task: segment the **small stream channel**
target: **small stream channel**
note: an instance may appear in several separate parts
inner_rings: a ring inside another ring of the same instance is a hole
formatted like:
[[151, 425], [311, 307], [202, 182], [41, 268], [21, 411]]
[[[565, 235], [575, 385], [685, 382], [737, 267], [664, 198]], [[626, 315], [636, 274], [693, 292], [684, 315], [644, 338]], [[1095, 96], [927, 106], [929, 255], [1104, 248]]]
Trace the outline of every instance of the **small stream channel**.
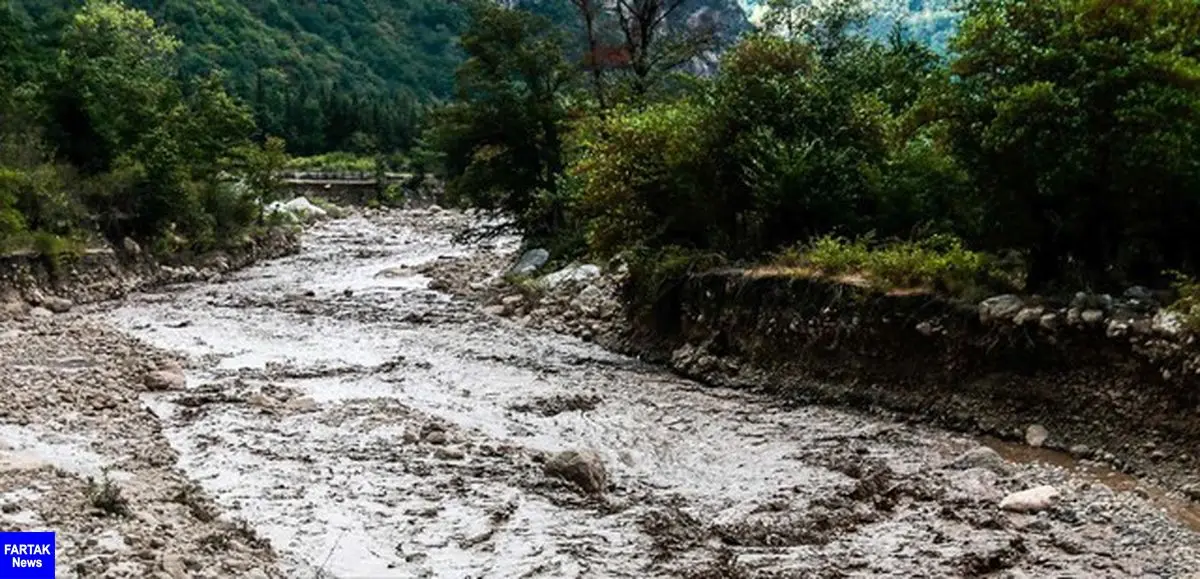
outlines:
[[[1056, 456], [997, 445], [1014, 463], [1000, 468], [951, 466], [955, 457], [979, 443], [966, 437], [818, 407], [787, 408], [754, 394], [707, 388], [575, 339], [527, 329], [483, 313], [477, 306], [426, 288], [428, 280], [409, 273], [414, 265], [472, 251], [449, 242], [466, 217], [452, 213], [398, 212], [326, 222], [310, 231], [301, 254], [248, 269], [216, 284], [196, 285], [134, 296], [102, 315], [148, 342], [189, 355], [189, 390], [146, 398], [181, 457], [181, 466], [223, 505], [272, 542], [291, 577], [526, 577], [981, 576], [1184, 576], [1200, 567], [1195, 510], [1175, 510], [1153, 493], [1131, 492], [1133, 481], [1072, 468]], [[611, 485], [603, 499], [587, 498], [541, 472], [542, 453], [590, 448], [604, 457]], [[1035, 515], [1007, 514], [996, 507], [1003, 495], [1040, 484], [1055, 484], [1065, 497], [1053, 510]]]

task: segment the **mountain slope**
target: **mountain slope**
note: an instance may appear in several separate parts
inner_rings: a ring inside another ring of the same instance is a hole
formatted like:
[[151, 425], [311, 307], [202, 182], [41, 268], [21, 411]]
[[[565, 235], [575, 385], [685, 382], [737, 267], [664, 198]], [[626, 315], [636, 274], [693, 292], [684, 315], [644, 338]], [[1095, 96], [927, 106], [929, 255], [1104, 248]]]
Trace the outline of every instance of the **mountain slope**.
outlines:
[[[885, 39], [896, 22], [904, 25], [909, 35], [913, 38], [929, 46], [940, 53], [945, 53], [950, 38], [956, 30], [959, 14], [952, 8], [953, 0], [865, 0], [864, 3], [872, 15], [867, 29], [874, 38]], [[758, 22], [765, 11], [766, 0], [739, 0], [741, 5], [750, 16], [751, 21]]]

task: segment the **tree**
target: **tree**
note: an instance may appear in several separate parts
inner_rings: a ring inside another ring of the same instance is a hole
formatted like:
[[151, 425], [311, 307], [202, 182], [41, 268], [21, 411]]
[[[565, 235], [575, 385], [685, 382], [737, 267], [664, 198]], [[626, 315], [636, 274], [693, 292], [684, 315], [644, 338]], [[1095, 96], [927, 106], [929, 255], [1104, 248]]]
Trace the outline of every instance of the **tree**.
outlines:
[[257, 219], [260, 226], [265, 223], [265, 205], [277, 199], [283, 190], [281, 172], [286, 167], [288, 159], [285, 140], [269, 135], [261, 146], [244, 146], [236, 151], [247, 186], [257, 201]]
[[460, 41], [469, 58], [457, 69], [455, 102], [436, 112], [429, 137], [430, 145], [442, 153], [449, 195], [488, 210], [501, 210], [517, 218], [517, 226], [530, 237], [550, 235], [561, 216], [561, 208], [541, 206], [539, 196], [556, 190], [558, 178], [563, 169], [562, 132], [567, 113], [562, 97], [575, 74], [565, 60], [563, 35], [542, 18], [484, 1], [470, 5], [470, 25]]
[[969, 3], [961, 32], [952, 45], [959, 55], [951, 67], [955, 77], [940, 105], [958, 156], [972, 172], [995, 225], [988, 242], [994, 247], [1017, 247], [1029, 252], [1028, 284], [1035, 289], [1066, 280], [1098, 286], [1135, 281], [1153, 281], [1161, 269], [1200, 265], [1200, 245], [1189, 240], [1200, 213], [1200, 25], [1200, 3], [1195, 0], [1060, 0], [1048, 3], [1013, 0], [975, 0]]
[[59, 65], [57, 116], [59, 123], [56, 144], [72, 163], [91, 172], [108, 170], [120, 152], [132, 148], [145, 132], [158, 125], [164, 112], [179, 100], [178, 85], [173, 79], [176, 68], [175, 55], [180, 43], [157, 27], [146, 13], [126, 7], [116, 0], [88, 0], [76, 14], [63, 34]]

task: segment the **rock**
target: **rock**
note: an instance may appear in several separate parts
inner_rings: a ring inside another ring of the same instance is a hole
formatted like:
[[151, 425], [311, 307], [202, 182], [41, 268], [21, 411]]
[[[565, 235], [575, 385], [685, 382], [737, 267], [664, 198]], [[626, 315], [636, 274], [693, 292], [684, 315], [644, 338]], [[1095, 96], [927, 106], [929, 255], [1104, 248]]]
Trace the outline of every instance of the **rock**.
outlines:
[[13, 300], [0, 303], [0, 320], [23, 317], [28, 314], [31, 306], [22, 300]]
[[1184, 330], [1184, 325], [1180, 316], [1175, 312], [1160, 310], [1153, 318], [1151, 327], [1153, 331], [1166, 336], [1173, 337], [1177, 336]]
[[591, 451], [563, 451], [555, 454], [548, 458], [544, 466], [544, 473], [548, 476], [556, 477], [573, 483], [587, 494], [598, 494], [603, 493], [607, 486], [607, 473], [604, 465], [599, 455]]
[[1200, 501], [1200, 483], [1193, 483], [1185, 485], [1180, 489], [1182, 493], [1190, 499], [1196, 501]]
[[1046, 313], [1039, 320], [1039, 326], [1044, 330], [1053, 332], [1057, 330], [1059, 323], [1058, 315], [1051, 313]]
[[1095, 324], [1103, 320], [1104, 315], [1103, 311], [1091, 309], [1093, 310], [1084, 310], [1080, 315], [1081, 320], [1085, 323], [1090, 324]]
[[174, 579], [186, 579], [188, 575], [186, 568], [180, 556], [176, 554], [165, 554], [162, 559], [161, 566], [164, 571]]
[[441, 447], [435, 452], [435, 456], [441, 459], [450, 460], [460, 460], [465, 458], [465, 453], [461, 449], [454, 447]]
[[125, 252], [133, 256], [137, 256], [141, 254], [142, 250], [138, 243], [129, 237], [125, 237], [122, 241], [122, 246]]
[[1014, 318], [1014, 323], [1018, 325], [1026, 325], [1036, 322], [1041, 319], [1044, 313], [1044, 307], [1036, 307], [1024, 308], [1019, 311]]
[[506, 308], [501, 305], [486, 306], [482, 310], [485, 314], [493, 316], [502, 316], [506, 312]]
[[29, 317], [47, 317], [54, 316], [54, 312], [46, 309], [47, 308], [36, 308], [29, 310]]
[[430, 444], [440, 445], [445, 444], [449, 440], [445, 432], [441, 430], [431, 430], [424, 435], [424, 441]]
[[268, 215], [277, 214], [284, 214], [285, 218], [294, 221], [309, 221], [326, 218], [328, 217], [328, 213], [323, 209], [313, 204], [304, 197], [298, 197], [289, 201], [285, 202], [276, 201], [268, 205], [265, 210]]
[[916, 325], [916, 330], [923, 335], [927, 337], [933, 335], [933, 328], [931, 324], [927, 321], [923, 321]]
[[541, 248], [536, 248], [528, 251], [523, 254], [515, 265], [508, 270], [511, 275], [526, 276], [531, 275], [544, 265], [549, 259], [549, 252]]
[[989, 298], [980, 303], [979, 308], [979, 313], [981, 322], [986, 323], [996, 320], [1004, 320], [1013, 318], [1022, 308], [1024, 304], [1020, 297], [1012, 294], [1007, 294]]
[[160, 391], [181, 390], [186, 388], [186, 376], [181, 372], [177, 372], [165, 370], [157, 370], [145, 375], [144, 383], [148, 390], [153, 391]]
[[1007, 474], [1009, 470], [1009, 465], [994, 449], [984, 446], [979, 446], [964, 453], [953, 460], [948, 466], [953, 469], [964, 470], [980, 468], [999, 474]]
[[1001, 509], [1012, 512], [1027, 513], [1039, 512], [1050, 508], [1058, 499], [1060, 495], [1055, 487], [1048, 485], [1044, 485], [1011, 494], [1004, 498], [999, 505]]
[[1153, 302], [1156, 298], [1150, 289], [1143, 286], [1135, 286], [1128, 287], [1123, 294], [1124, 299], [1135, 300], [1142, 302]]
[[1043, 426], [1039, 424], [1033, 424], [1028, 427], [1025, 432], [1025, 439], [1028, 445], [1036, 448], [1041, 447], [1049, 436], [1048, 430]]
[[287, 409], [296, 412], [310, 412], [316, 410], [318, 406], [315, 400], [309, 397], [299, 397], [288, 400], [283, 406]]
[[548, 289], [554, 289], [566, 283], [574, 283], [585, 282], [595, 278], [601, 274], [601, 270], [598, 266], [589, 264], [570, 266], [542, 277], [539, 282]]
[[439, 213], [443, 211], [443, 208], [438, 205], [434, 204], [428, 207], [427, 211], [430, 213]]
[[951, 483], [947, 498], [954, 502], [960, 502], [980, 504], [994, 504], [1004, 497], [996, 487], [997, 479], [999, 475], [993, 471], [985, 468], [969, 468], [953, 474], [949, 479]]
[[1070, 447], [1069, 451], [1072, 455], [1083, 458], [1089, 458], [1092, 454], [1091, 448], [1086, 445], [1079, 444], [1081, 445], [1074, 445]]
[[71, 310], [74, 305], [72, 301], [64, 298], [56, 297], [47, 297], [42, 300], [41, 306], [54, 313], [65, 313]]

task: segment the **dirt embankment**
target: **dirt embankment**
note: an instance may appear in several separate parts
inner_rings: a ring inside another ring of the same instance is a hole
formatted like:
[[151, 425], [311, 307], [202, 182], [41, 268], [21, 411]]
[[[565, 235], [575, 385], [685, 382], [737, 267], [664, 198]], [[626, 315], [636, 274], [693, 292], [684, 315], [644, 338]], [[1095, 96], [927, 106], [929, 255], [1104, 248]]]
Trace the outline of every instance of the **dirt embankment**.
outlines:
[[0, 255], [0, 321], [50, 313], [65, 313], [76, 303], [89, 303], [117, 298], [134, 291], [166, 284], [199, 281], [215, 281], [222, 275], [245, 267], [258, 261], [293, 254], [300, 249], [299, 235], [295, 232], [276, 229], [246, 239], [228, 250], [199, 255], [184, 253], [164, 258], [150, 254], [128, 239], [123, 246], [90, 249], [81, 255], [66, 255], [55, 261], [34, 253]]

